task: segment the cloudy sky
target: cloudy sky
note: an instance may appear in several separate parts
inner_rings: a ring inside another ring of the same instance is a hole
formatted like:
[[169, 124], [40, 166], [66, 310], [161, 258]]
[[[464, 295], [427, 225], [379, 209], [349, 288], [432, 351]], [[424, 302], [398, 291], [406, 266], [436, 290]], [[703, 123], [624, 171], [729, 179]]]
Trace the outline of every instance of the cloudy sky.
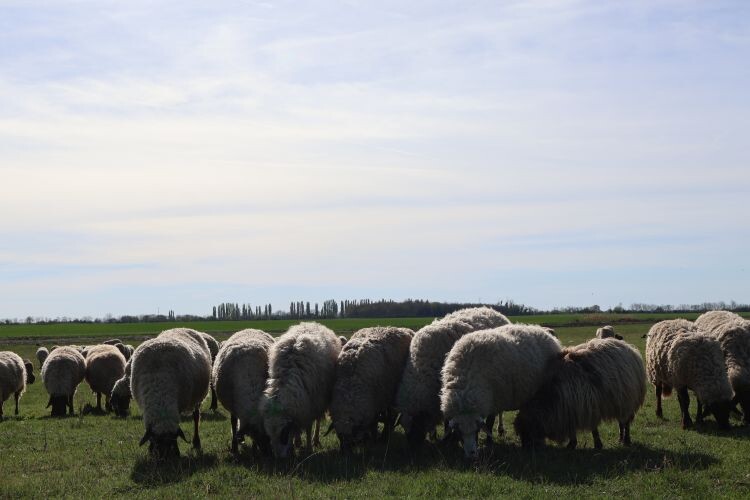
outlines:
[[608, 1], [467, 2], [459, 1], [161, 2], [0, 0], [0, 317], [122, 314], [167, 311], [204, 314], [220, 301], [267, 303], [286, 309], [290, 301], [380, 297], [492, 302], [509, 299], [540, 307], [641, 302], [690, 303], [711, 300], [750, 301], [750, 2]]

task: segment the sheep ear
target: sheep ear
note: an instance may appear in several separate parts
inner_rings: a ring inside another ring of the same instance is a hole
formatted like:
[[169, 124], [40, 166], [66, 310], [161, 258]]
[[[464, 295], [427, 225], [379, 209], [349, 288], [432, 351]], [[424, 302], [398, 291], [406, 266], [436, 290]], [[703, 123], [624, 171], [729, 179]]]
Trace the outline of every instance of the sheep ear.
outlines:
[[146, 430], [146, 431], [141, 439], [138, 446], [142, 446], [151, 439], [152, 435], [151, 429], [150, 428]]
[[328, 428], [324, 434], [323, 435], [324, 437], [327, 436], [333, 431], [334, 427], [334, 423], [332, 422], [331, 422]]
[[177, 436], [178, 437], [182, 438], [185, 442], [188, 442], [187, 438], [185, 437], [184, 433], [181, 428], [178, 427]]
[[617, 334], [615, 334], [615, 338], [618, 340], [623, 340], [623, 337], [621, 335]]

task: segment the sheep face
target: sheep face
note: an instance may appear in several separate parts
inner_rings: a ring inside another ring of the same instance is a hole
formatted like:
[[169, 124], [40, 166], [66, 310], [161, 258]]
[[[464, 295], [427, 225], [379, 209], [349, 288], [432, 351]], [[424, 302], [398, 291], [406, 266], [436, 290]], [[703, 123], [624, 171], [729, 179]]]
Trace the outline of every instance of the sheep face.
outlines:
[[336, 432], [340, 442], [340, 448], [342, 452], [349, 452], [355, 446], [362, 444], [369, 440], [375, 440], [377, 437], [377, 422], [375, 422], [369, 426], [358, 424], [352, 425], [348, 425], [346, 430], [337, 430]]
[[541, 420], [535, 416], [533, 412], [521, 411], [518, 414], [514, 422], [514, 427], [516, 434], [521, 438], [522, 447], [527, 448], [539, 447], [544, 445], [545, 437], [545, 432]]
[[734, 405], [731, 401], [719, 401], [705, 406], [704, 414], [713, 414], [719, 428], [723, 430], [728, 430], [732, 428], [729, 422], [729, 416]]
[[68, 397], [64, 395], [55, 395], [50, 397], [47, 408], [51, 408], [51, 417], [64, 417], [67, 412]]
[[277, 440], [272, 440], [274, 455], [278, 458], [287, 458], [293, 450], [292, 444], [294, 439], [300, 437], [300, 430], [293, 422], [289, 422], [281, 429]]
[[475, 459], [478, 455], [478, 435], [480, 429], [485, 429], [485, 425], [484, 420], [478, 414], [467, 414], [454, 417], [449, 421], [447, 434], [445, 440], [449, 440], [456, 437], [460, 438], [466, 458]]
[[160, 459], [164, 459], [179, 458], [180, 454], [176, 439], [181, 438], [187, 442], [187, 440], [182, 430], [178, 427], [177, 431], [168, 433], [156, 434], [150, 429], [146, 431], [139, 444], [141, 446], [148, 442], [149, 444], [149, 453], [153, 458]]
[[238, 432], [238, 436], [240, 439], [247, 434], [252, 438], [253, 443], [257, 445], [263, 455], [267, 456], [272, 453], [271, 442], [269, 437], [262, 428], [254, 425], [245, 425], [247, 426], [240, 425]]
[[31, 362], [27, 360], [24, 360], [24, 363], [26, 371], [26, 383], [29, 384], [33, 384], [35, 381], [35, 377], [33, 373], [33, 366]]
[[410, 416], [402, 415], [401, 424], [406, 431], [408, 441], [411, 446], [419, 446], [424, 442], [426, 434], [430, 431], [430, 428], [435, 426], [433, 422], [432, 426], [427, 412], [421, 412], [415, 416]]
[[125, 418], [128, 415], [131, 398], [126, 395], [113, 393], [110, 398], [110, 404], [115, 414], [119, 417]]

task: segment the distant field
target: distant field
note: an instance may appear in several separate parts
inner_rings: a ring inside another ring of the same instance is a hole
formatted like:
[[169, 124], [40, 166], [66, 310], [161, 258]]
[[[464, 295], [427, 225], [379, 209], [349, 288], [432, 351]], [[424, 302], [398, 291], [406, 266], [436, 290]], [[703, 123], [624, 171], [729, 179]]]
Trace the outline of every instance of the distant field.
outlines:
[[[640, 497], [655, 498], [706, 497], [740, 498], [750, 496], [750, 428], [736, 428], [728, 433], [719, 432], [711, 419], [699, 430], [680, 430], [678, 402], [674, 396], [664, 402], [666, 421], [654, 417], [654, 391], [650, 386], [645, 405], [636, 417], [632, 432], [634, 445], [628, 448], [617, 445], [617, 424], [605, 424], [600, 428], [605, 450], [593, 450], [590, 434], [579, 434], [580, 449], [571, 451], [555, 445], [532, 453], [521, 449], [512, 427], [514, 412], [505, 413], [506, 435], [493, 448], [485, 449], [478, 463], [466, 463], [460, 450], [429, 444], [420, 451], [410, 451], [399, 428], [388, 445], [377, 445], [344, 457], [338, 450], [338, 442], [333, 434], [323, 438], [323, 448], [288, 462], [254, 456], [247, 448], [237, 461], [229, 453], [230, 432], [227, 412], [223, 408], [215, 415], [208, 412], [200, 426], [204, 449], [197, 455], [181, 442], [182, 460], [169, 466], [148, 460], [146, 449], [137, 447], [144, 430], [136, 404], [131, 417], [123, 420], [108, 416], [80, 416], [81, 407], [96, 400], [85, 384], [80, 386], [74, 401], [79, 416], [58, 420], [48, 418], [47, 395], [39, 380], [21, 399], [21, 415], [0, 423], [0, 498], [37, 497], [83, 497], [202, 498], [210, 496], [253, 498], [463, 497]], [[561, 327], [556, 330], [564, 345], [578, 344], [593, 335], [593, 327]], [[622, 325], [617, 330], [642, 351], [649, 323]], [[1, 346], [32, 358], [36, 346], [25, 343]], [[249, 324], [229, 323], [221, 328], [233, 331]], [[182, 427], [190, 439], [192, 426], [186, 417]], [[12, 414], [12, 400], [5, 403], [5, 414]], [[364, 323], [349, 323], [347, 328], [356, 329]], [[148, 325], [155, 331], [170, 325]]]
[[[0, 325], [0, 339], [5, 341], [27, 339], [70, 339], [91, 337], [96, 338], [127, 336], [144, 337], [156, 335], [161, 331], [178, 326], [188, 327], [210, 333], [222, 339], [243, 328], [255, 328], [274, 334], [282, 333], [301, 320], [248, 320], [244, 321], [212, 321], [145, 323], [75, 323]], [[551, 327], [571, 326], [592, 326], [608, 324], [622, 325], [651, 323], [665, 319], [680, 317], [695, 319], [699, 314], [654, 313], [632, 314], [562, 314], [510, 317], [515, 322], [542, 324]], [[414, 318], [357, 318], [318, 320], [338, 333], [347, 335], [361, 328], [376, 325], [387, 325], [407, 327], [415, 330], [431, 322], [433, 318], [418, 317]], [[749, 318], [750, 313], [742, 313]]]

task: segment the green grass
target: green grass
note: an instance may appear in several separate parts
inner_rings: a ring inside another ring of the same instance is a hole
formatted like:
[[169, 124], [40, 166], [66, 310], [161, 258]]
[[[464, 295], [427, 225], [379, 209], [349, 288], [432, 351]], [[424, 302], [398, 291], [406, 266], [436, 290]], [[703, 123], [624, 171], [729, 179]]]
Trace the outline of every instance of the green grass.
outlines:
[[[681, 431], [676, 397], [664, 401], [666, 421], [655, 418], [653, 388], [649, 388], [646, 403], [636, 418], [632, 432], [634, 446], [627, 448], [617, 445], [617, 424], [604, 424], [601, 429], [605, 450], [593, 450], [590, 434], [579, 435], [579, 450], [570, 451], [553, 445], [533, 453], [521, 449], [512, 430], [513, 412], [505, 415], [506, 434], [494, 448], [485, 450], [478, 463], [465, 463], [461, 449], [446, 449], [430, 444], [416, 453], [410, 453], [399, 429], [387, 446], [378, 445], [347, 457], [340, 454], [334, 434], [323, 438], [323, 447], [309, 457], [302, 456], [288, 462], [256, 457], [247, 449], [237, 461], [230, 456], [228, 414], [222, 408], [217, 416], [208, 412], [200, 427], [204, 453], [196, 455], [181, 443], [183, 458], [174, 464], [158, 464], [146, 458], [147, 450], [136, 445], [144, 430], [136, 404], [132, 405], [133, 415], [127, 419], [90, 415], [59, 419], [48, 419], [47, 396], [39, 380], [21, 399], [21, 415], [0, 423], [0, 497], [96, 497], [129, 496], [160, 498], [220, 496], [233, 497], [436, 497], [482, 497], [504, 495], [531, 497], [545, 495], [671, 497], [746, 497], [750, 495], [750, 429], [737, 427], [730, 433], [719, 432], [711, 419], [701, 429]], [[573, 345], [592, 337], [594, 327], [558, 327], [557, 331], [564, 345]], [[642, 350], [649, 324], [628, 324], [616, 329]], [[84, 383], [74, 398], [77, 410], [96, 400]], [[35, 346], [31, 343], [2, 346], [32, 359]], [[186, 417], [182, 427], [190, 439], [192, 425]], [[12, 400], [5, 403], [6, 416], [13, 411]]]

